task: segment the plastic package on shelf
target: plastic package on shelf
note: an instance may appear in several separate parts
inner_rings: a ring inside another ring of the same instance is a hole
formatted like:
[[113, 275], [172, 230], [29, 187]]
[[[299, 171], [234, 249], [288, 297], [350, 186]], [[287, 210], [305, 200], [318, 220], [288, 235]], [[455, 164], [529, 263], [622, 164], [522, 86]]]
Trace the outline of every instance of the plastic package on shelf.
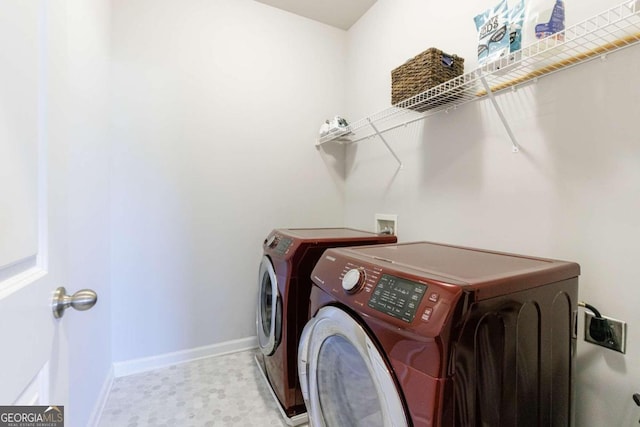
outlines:
[[343, 137], [351, 133], [350, 127], [347, 121], [343, 118], [339, 116], [335, 116], [333, 119], [329, 120], [327, 119], [321, 126], [319, 132], [319, 137], [322, 138], [330, 137], [334, 138]]
[[506, 0], [502, 0], [494, 7], [488, 9], [474, 17], [474, 21], [478, 32], [478, 45], [477, 49], [478, 57], [478, 63], [481, 65], [489, 63], [509, 54], [510, 43], [509, 26], [509, 12]]

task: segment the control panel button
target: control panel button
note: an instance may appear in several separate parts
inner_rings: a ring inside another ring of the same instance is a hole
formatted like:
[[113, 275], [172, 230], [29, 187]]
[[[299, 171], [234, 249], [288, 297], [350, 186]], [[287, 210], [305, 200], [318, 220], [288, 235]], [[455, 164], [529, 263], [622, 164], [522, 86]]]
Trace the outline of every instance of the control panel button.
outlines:
[[439, 294], [435, 292], [432, 292], [429, 297], [429, 301], [434, 302], [434, 303], [438, 301], [439, 297]]
[[356, 269], [351, 269], [344, 274], [342, 281], [342, 286], [344, 290], [348, 293], [356, 293], [365, 281], [365, 274], [364, 270], [359, 268], [354, 268]]
[[424, 311], [423, 315], [421, 317], [422, 320], [425, 321], [429, 321], [432, 314], [433, 310], [432, 308], [426, 308]]

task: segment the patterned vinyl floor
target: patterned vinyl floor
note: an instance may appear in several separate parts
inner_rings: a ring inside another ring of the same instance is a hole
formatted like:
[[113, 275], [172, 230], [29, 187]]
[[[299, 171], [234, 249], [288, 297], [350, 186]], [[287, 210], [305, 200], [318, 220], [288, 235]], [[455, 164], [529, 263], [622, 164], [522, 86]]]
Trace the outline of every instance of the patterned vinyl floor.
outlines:
[[144, 427], [148, 426], [167, 427], [203, 427], [218, 426], [269, 427], [273, 426], [286, 427], [274, 400], [254, 360], [254, 351], [247, 351], [199, 360], [149, 372], [119, 378], [115, 379], [98, 427]]

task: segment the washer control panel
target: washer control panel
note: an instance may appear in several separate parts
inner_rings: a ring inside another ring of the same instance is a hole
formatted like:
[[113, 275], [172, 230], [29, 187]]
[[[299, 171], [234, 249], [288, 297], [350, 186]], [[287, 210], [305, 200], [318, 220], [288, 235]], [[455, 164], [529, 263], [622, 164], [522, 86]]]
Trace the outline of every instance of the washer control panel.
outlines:
[[419, 276], [409, 272], [401, 271], [405, 267], [388, 264], [382, 260], [375, 263], [333, 256], [340, 249], [328, 249], [318, 262], [312, 273], [311, 277], [315, 284], [348, 306], [365, 314], [385, 321], [398, 327], [420, 329], [423, 334], [435, 336], [446, 320], [451, 309], [461, 293], [461, 287], [439, 281], [440, 277]]
[[286, 237], [282, 236], [278, 241], [275, 251], [283, 255], [286, 253], [293, 242], [293, 239]]
[[412, 322], [416, 315], [419, 306], [423, 298], [427, 291], [427, 285], [394, 276], [387, 274], [383, 274], [374, 289], [367, 306], [408, 323]]
[[268, 236], [268, 237], [264, 242], [264, 246], [268, 248], [281, 255], [286, 255], [288, 252], [293, 242], [293, 238], [286, 237], [275, 233]]

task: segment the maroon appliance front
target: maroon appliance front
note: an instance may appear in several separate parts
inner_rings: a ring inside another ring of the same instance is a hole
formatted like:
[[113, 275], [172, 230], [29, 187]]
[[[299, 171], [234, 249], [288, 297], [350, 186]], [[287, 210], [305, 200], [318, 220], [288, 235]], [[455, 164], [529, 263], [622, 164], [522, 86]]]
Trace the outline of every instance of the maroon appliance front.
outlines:
[[309, 228], [305, 229], [274, 229], [265, 240], [263, 246], [264, 255], [260, 269], [259, 282], [259, 297], [257, 309], [257, 330], [259, 346], [262, 351], [258, 358], [271, 387], [287, 417], [293, 417], [306, 411], [300, 390], [296, 366], [298, 341], [302, 330], [309, 317], [309, 299], [312, 283], [310, 278], [311, 272], [323, 252], [328, 248], [396, 243], [397, 237], [390, 235], [381, 235], [369, 232], [347, 228]]
[[[341, 308], [366, 331], [393, 376], [399, 398], [404, 406], [404, 419], [387, 420], [395, 425], [432, 426], [569, 426], [572, 422], [573, 375], [575, 359], [578, 280], [579, 266], [575, 263], [425, 242], [327, 250], [312, 272], [311, 314], [316, 316], [323, 307]], [[316, 367], [305, 366], [311, 360], [321, 361], [321, 355], [300, 354], [300, 375], [316, 375]], [[333, 390], [309, 390], [305, 380], [303, 387], [309, 399], [339, 394], [343, 385], [335, 385]], [[306, 341], [313, 341], [312, 319], [304, 333], [301, 348], [324, 348]], [[315, 387], [328, 387], [319, 380], [308, 382]]]

